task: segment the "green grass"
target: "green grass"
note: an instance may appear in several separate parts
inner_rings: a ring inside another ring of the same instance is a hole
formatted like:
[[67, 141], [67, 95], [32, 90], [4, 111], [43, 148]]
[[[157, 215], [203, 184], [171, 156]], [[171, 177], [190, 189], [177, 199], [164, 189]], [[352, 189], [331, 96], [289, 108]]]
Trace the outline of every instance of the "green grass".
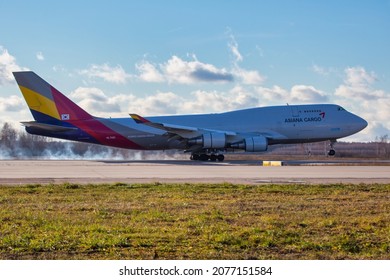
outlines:
[[115, 184], [89, 185], [67, 184], [51, 185], [0, 186], [0, 259], [390, 259], [390, 185], [244, 185], [222, 184], [129, 184], [117, 183]]

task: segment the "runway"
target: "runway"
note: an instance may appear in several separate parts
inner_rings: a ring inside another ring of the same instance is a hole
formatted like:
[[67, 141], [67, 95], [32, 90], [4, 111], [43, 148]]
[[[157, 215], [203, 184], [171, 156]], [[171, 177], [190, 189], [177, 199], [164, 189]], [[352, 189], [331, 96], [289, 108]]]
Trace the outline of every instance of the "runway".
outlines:
[[390, 183], [390, 166], [366, 166], [362, 165], [356, 166], [333, 165], [295, 166], [261, 166], [259, 162], [254, 161], [244, 162], [229, 162], [219, 163], [184, 161], [81, 161], [65, 161], [41, 160], [37, 161], [21, 160], [5, 160], [0, 162], [0, 184], [26, 184], [49, 183], [61, 183], [65, 182], [76, 183], [113, 183], [117, 182], [130, 183], [161, 182], [219, 183], [225, 182], [230, 183], [258, 184], [267, 183], [348, 183]]

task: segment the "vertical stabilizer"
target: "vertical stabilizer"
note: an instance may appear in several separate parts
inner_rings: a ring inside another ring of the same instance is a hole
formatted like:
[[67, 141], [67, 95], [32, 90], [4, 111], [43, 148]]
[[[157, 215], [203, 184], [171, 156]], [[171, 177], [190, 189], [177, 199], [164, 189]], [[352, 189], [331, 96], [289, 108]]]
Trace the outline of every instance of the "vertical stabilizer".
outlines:
[[24, 97], [35, 120], [39, 122], [56, 123], [59, 121], [87, 120], [92, 118], [92, 116], [77, 105], [56, 89], [32, 71], [25, 71], [21, 72], [12, 72]]

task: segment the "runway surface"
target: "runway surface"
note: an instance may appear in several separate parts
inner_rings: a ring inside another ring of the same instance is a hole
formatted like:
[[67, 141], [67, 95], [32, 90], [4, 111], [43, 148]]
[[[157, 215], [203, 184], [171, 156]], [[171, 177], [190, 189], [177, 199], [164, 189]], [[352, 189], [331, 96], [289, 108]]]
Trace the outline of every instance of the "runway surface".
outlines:
[[390, 183], [390, 166], [359, 166], [322, 165], [306, 166], [308, 165], [270, 167], [262, 166], [260, 162], [253, 161], [245, 162], [229, 162], [219, 163], [183, 161], [53, 161], [4, 160], [0, 162], [0, 184], [58, 183], [66, 182], [89, 183], [119, 182], [130, 183], [159, 182], [181, 182], [202, 183], [209, 182], [218, 183], [223, 182], [253, 184], [270, 183]]

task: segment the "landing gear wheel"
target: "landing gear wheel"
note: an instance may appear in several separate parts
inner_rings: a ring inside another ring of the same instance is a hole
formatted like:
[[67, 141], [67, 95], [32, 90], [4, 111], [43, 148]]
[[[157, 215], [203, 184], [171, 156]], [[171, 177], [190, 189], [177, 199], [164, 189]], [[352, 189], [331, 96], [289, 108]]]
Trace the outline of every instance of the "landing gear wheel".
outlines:
[[203, 161], [208, 161], [210, 158], [210, 156], [206, 154], [201, 154], [200, 156], [200, 160]]
[[192, 154], [190, 158], [192, 160], [196, 161], [200, 159], [200, 158], [199, 154]]
[[211, 154], [210, 157], [210, 161], [215, 162], [217, 159], [217, 155], [213, 154]]
[[224, 161], [224, 155], [223, 154], [219, 154], [217, 157], [217, 160], [220, 162]]
[[336, 142], [335, 140], [331, 140], [330, 143], [330, 149], [328, 153], [328, 156], [334, 156], [336, 153], [334, 149], [334, 147], [333, 147]]

